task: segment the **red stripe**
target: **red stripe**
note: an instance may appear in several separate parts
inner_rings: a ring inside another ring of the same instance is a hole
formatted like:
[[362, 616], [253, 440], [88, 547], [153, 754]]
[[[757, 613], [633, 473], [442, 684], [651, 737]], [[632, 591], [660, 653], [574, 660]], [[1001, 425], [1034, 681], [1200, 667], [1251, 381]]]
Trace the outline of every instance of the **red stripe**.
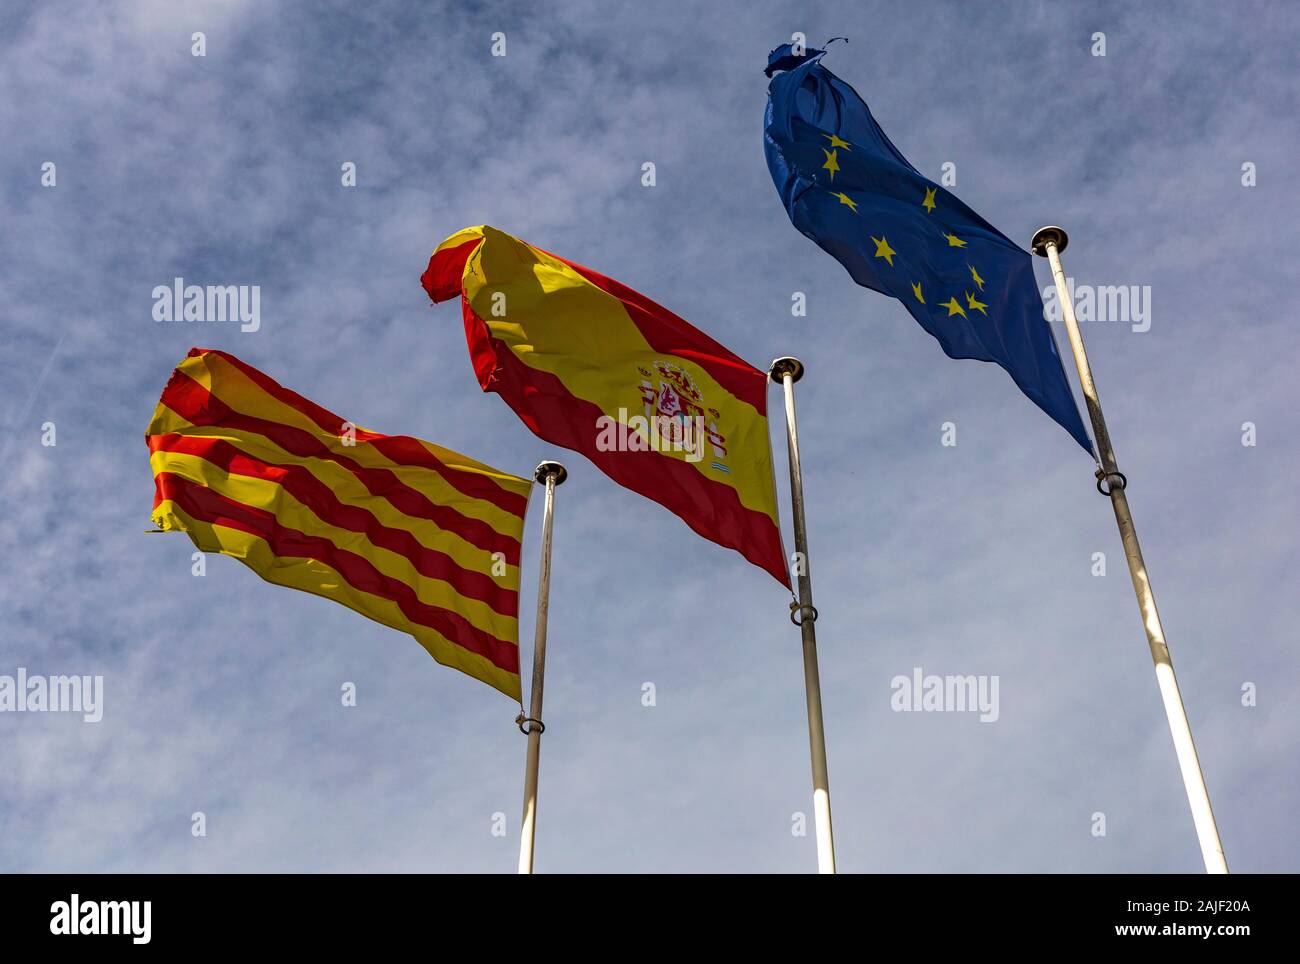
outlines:
[[[431, 469], [443, 477], [452, 487], [466, 495], [489, 502], [509, 513], [523, 517], [527, 502], [527, 498], [502, 488], [494, 480], [479, 473], [459, 471], [448, 466], [431, 453], [419, 440], [406, 436], [389, 436], [355, 427], [356, 441], [370, 443], [373, 448], [397, 464]], [[273, 379], [239, 359], [223, 351], [194, 348], [189, 356], [212, 354], [220, 357], [236, 368], [269, 395], [307, 417], [328, 434], [338, 436], [345, 420], [308, 399], [281, 385]]]
[[[367, 509], [342, 503], [331, 489], [301, 465], [271, 463], [249, 456], [226, 440], [167, 434], [147, 438], [150, 450], [197, 456], [230, 473], [266, 480], [277, 484], [328, 524], [364, 535], [372, 544], [400, 554], [422, 575], [447, 582], [459, 595], [483, 602], [505, 616], [516, 617], [518, 612], [518, 592], [500, 587], [487, 575], [461, 566], [448, 554], [425, 547], [411, 532], [387, 526]], [[520, 545], [515, 542], [516, 557]]]
[[477, 629], [462, 616], [444, 608], [429, 605], [419, 600], [411, 586], [383, 574], [362, 556], [337, 547], [327, 539], [311, 536], [281, 525], [271, 513], [244, 505], [172, 473], [162, 472], [155, 477], [160, 491], [194, 519], [243, 531], [264, 539], [277, 557], [314, 559], [333, 568], [354, 588], [394, 602], [406, 618], [413, 623], [433, 629], [462, 648], [483, 656], [500, 669], [518, 675], [518, 646]]
[[[284, 450], [301, 457], [313, 457], [334, 462], [353, 473], [371, 494], [385, 498], [395, 507], [409, 515], [429, 520], [439, 527], [455, 533], [471, 544], [488, 552], [503, 552], [508, 563], [518, 564], [519, 542], [502, 535], [485, 522], [467, 517], [450, 507], [436, 504], [421, 492], [407, 485], [392, 470], [362, 466], [351, 458], [333, 452], [310, 432], [277, 422], [235, 412], [225, 403], [187, 375], [177, 370], [164, 391], [160, 402], [197, 427], [223, 427], [263, 435]], [[519, 511], [511, 513], [522, 517], [525, 502], [521, 502]]]
[[504, 343], [490, 336], [486, 326], [463, 300], [463, 309], [470, 352], [483, 389], [498, 393], [532, 431], [546, 441], [580, 452], [614, 481], [670, 509], [702, 537], [738, 551], [751, 562], [775, 576], [787, 589], [791, 586], [778, 526], [766, 514], [744, 507], [735, 489], [705, 477], [691, 464], [652, 452], [605, 452], [596, 448], [597, 420], [604, 414], [597, 405], [573, 396], [558, 377], [526, 366]]

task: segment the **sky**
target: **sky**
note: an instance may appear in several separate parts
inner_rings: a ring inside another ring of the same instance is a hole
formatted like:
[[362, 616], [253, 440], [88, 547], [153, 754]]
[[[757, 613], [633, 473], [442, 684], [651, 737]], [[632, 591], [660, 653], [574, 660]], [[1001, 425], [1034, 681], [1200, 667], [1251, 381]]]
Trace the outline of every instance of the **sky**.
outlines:
[[[1200, 872], [1201, 859], [1111, 509], [1095, 491], [1090, 459], [994, 365], [949, 359], [897, 302], [861, 287], [787, 221], [762, 157], [766, 53], [800, 31], [814, 44], [842, 35], [823, 63], [860, 92], [892, 141], [928, 178], [955, 171], [954, 193], [1023, 247], [1043, 223], [1067, 227], [1066, 271], [1080, 286], [1135, 285], [1149, 294], [1149, 323], [1081, 322], [1231, 869], [1246, 872], [1300, 871], [1297, 537], [1296, 194], [1298, 15], [1284, 3], [860, 3], [707, 5], [96, 2], [7, 4], [0, 16], [0, 560], [0, 673], [102, 675], [104, 715], [0, 712], [0, 869], [7, 871], [514, 872], [525, 748], [509, 698], [432, 660], [414, 640], [322, 599], [266, 584], [234, 559], [212, 556], [198, 578], [184, 536], [148, 534], [153, 486], [143, 434], [168, 374], [192, 345], [225, 349], [360, 426], [428, 439], [522, 476], [547, 457], [570, 470], [557, 496], [537, 845], [538, 872], [812, 872], [816, 867], [800, 641], [782, 587], [739, 555], [699, 538], [662, 507], [614, 484], [580, 456], [544, 443], [473, 379], [457, 304], [431, 305], [418, 282], [432, 248], [462, 226], [486, 222], [622, 281], [669, 307], [759, 367], [789, 353], [808, 367], [797, 394], [837, 859], [846, 872]], [[261, 326], [153, 320], [153, 290], [174, 280], [261, 286]], [[998, 680], [998, 713], [895, 711], [893, 681], [915, 670]], [[541, 511], [529, 512], [519, 631], [529, 666]], [[792, 540], [780, 395], [772, 386], [770, 427], [787, 545]]]

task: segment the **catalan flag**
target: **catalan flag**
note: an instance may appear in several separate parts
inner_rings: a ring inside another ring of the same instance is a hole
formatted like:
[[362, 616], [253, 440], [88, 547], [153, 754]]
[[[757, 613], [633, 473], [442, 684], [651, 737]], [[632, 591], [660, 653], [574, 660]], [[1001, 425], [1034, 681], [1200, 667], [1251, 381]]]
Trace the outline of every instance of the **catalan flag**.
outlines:
[[790, 582], [780, 535], [766, 409], [767, 376], [667, 309], [613, 280], [486, 225], [463, 229], [443, 242], [433, 254], [421, 282], [435, 303], [461, 296], [466, 334], [474, 369], [483, 390], [497, 392], [535, 434], [550, 442], [581, 452], [614, 481], [667, 507], [703, 537], [735, 550], [789, 587]]
[[171, 375], [146, 433], [156, 487], [152, 519], [160, 530], [186, 532], [199, 550], [233, 555], [269, 582], [324, 596], [416, 638], [438, 662], [457, 668], [517, 700], [521, 696], [517, 630], [520, 546], [531, 482], [496, 470], [451, 451], [413, 437], [384, 435], [359, 428], [277, 383], [272, 378], [226, 352], [194, 348]]

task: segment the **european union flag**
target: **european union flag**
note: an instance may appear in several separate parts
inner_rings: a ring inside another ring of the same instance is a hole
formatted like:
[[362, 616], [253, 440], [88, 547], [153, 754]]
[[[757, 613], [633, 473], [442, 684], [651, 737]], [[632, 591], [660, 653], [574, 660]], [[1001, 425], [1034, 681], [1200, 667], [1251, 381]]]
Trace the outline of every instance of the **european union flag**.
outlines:
[[842, 263], [857, 283], [899, 299], [950, 356], [996, 362], [1009, 373], [1021, 390], [1092, 454], [1093, 450], [1068, 384], [1052, 331], [1045, 319], [1030, 255], [951, 194], [919, 173], [887, 138], [856, 91], [819, 63], [825, 50], [796, 51], [787, 43], [770, 53], [767, 74], [771, 78], [765, 121], [765, 152], [771, 175], [794, 226]]

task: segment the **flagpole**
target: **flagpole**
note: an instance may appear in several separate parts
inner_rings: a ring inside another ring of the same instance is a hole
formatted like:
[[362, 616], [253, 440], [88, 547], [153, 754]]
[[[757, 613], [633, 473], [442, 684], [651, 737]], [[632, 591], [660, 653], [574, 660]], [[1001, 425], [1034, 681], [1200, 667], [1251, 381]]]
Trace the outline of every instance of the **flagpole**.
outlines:
[[813, 802], [819, 873], [832, 874], [836, 873], [826, 750], [815, 633], [816, 610], [813, 606], [804, 504], [793, 385], [803, 376], [804, 367], [798, 359], [786, 356], [773, 361], [769, 374], [772, 380], [783, 385], [787, 427], [788, 454], [796, 551], [796, 573], [799, 592], [798, 602], [791, 602], [791, 620], [801, 628], [813, 789]]
[[536, 821], [540, 740], [545, 728], [542, 721], [543, 691], [550, 579], [554, 490], [568, 478], [565, 468], [557, 462], [545, 461], [536, 466], [535, 479], [545, 484], [545, 495], [537, 606], [530, 703], [527, 717], [521, 713], [517, 723], [528, 738], [522, 823], [518, 874], [533, 874]]
[[1225, 874], [1229, 871], [1188, 720], [1125, 493], [1127, 478], [1119, 471], [1059, 256], [1068, 244], [1068, 236], [1061, 227], [1049, 226], [1037, 230], [1030, 245], [1035, 254], [1048, 258], [1092, 426], [1101, 466], [1096, 473], [1098, 490], [1111, 500], [1154, 665], [1161, 695], [1207, 873]]

